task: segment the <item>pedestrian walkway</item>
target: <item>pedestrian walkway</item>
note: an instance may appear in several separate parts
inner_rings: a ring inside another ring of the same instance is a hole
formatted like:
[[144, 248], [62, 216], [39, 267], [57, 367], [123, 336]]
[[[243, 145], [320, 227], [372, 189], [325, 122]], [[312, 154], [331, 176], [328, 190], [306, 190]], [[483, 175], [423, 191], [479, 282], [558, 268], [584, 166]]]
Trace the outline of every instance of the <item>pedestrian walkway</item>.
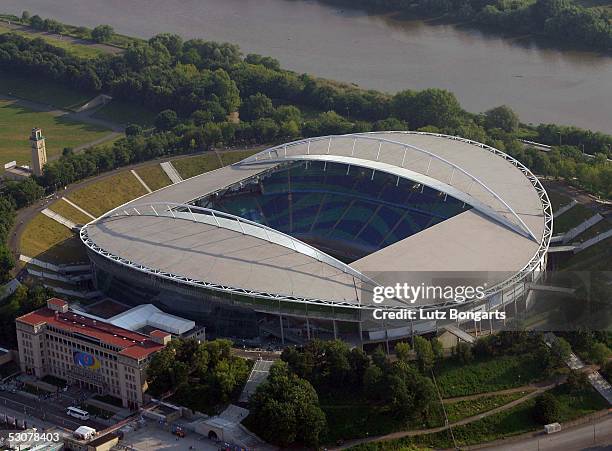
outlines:
[[271, 367], [274, 362], [272, 361], [261, 360], [257, 360], [254, 365], [248, 379], [242, 392], [239, 398], [239, 402], [248, 402], [250, 396], [256, 391], [257, 387], [263, 383], [267, 379]]
[[[593, 387], [612, 406], [612, 386], [601, 375], [597, 370], [588, 375], [588, 379]], [[586, 367], [585, 365], [579, 357], [572, 352], [566, 360], [565, 362], [568, 367], [573, 370], [580, 370]], [[550, 332], [544, 335], [544, 340], [547, 345], [552, 348], [552, 344], [558, 339], [553, 333]]]
[[175, 168], [170, 161], [166, 162], [160, 163], [160, 165], [163, 170], [168, 176], [172, 182], [174, 184], [183, 181], [183, 179]]
[[44, 208], [41, 213], [62, 225], [63, 225], [72, 230], [76, 227], [75, 223], [71, 221], [57, 213], [47, 208]]
[[66, 197], [62, 197], [62, 201], [63, 200], [81, 212], [89, 217], [93, 220], [97, 218], [91, 214], [73, 202], [67, 198]]

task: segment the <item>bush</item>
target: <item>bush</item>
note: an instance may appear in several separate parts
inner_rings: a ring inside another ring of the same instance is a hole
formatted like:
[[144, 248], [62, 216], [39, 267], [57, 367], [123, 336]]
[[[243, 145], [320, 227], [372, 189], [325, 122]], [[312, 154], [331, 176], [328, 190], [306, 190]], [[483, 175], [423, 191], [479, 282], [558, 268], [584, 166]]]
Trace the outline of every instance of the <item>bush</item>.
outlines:
[[543, 425], [558, 422], [560, 418], [560, 406], [555, 396], [548, 392], [546, 392], [536, 397], [533, 413], [534, 420]]

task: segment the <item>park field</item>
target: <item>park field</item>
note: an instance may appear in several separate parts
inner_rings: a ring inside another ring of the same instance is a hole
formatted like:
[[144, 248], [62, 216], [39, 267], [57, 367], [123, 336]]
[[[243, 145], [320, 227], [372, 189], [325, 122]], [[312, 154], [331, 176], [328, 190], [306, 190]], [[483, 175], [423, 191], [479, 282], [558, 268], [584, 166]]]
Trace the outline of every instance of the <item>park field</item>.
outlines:
[[15, 74], [4, 73], [0, 73], [0, 94], [7, 94], [27, 100], [68, 110], [74, 110], [82, 105], [95, 96], [95, 93], [85, 93], [71, 89], [59, 83], [48, 80], [43, 80], [36, 77], [28, 77]]
[[23, 107], [11, 101], [0, 100], [0, 164], [0, 171], [4, 171], [3, 164], [15, 160], [20, 164], [30, 164], [30, 144], [28, 140], [33, 127], [41, 128], [46, 139], [47, 155], [49, 159], [60, 155], [64, 147], [77, 147], [105, 136], [109, 131], [99, 127], [76, 122], [50, 113], [33, 111]]

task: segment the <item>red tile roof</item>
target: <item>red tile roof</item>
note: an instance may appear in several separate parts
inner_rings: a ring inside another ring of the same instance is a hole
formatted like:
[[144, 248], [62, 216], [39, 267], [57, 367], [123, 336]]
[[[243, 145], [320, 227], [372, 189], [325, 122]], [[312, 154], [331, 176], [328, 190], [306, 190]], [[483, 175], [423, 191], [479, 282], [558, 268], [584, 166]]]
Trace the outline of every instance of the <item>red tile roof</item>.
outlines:
[[34, 326], [46, 323], [68, 332], [76, 333], [99, 340], [100, 342], [120, 348], [119, 354], [138, 359], [143, 358], [165, 347], [155, 342], [145, 335], [115, 326], [111, 324], [86, 317], [72, 311], [65, 313], [59, 313], [45, 307], [19, 317], [16, 321]]
[[152, 331], [149, 334], [149, 336], [153, 337], [162, 338], [166, 337], [172, 334], [157, 329]]

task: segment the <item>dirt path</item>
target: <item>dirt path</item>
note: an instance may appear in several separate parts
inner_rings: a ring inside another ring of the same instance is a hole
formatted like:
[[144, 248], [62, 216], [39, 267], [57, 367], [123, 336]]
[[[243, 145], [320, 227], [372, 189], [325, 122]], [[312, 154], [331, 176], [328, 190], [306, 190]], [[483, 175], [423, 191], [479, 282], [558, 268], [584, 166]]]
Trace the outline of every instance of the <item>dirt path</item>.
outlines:
[[[401, 431], [379, 436], [364, 438], [345, 442], [342, 446], [330, 449], [336, 450], [347, 449], [360, 444], [375, 442], [386, 441], [415, 436], [430, 434], [444, 431], [450, 428], [465, 425], [510, 409], [529, 400], [546, 391], [555, 387], [560, 381], [556, 380], [546, 384], [530, 386], [536, 389], [524, 396], [509, 403], [480, 414], [465, 418], [456, 422], [446, 425], [433, 428], [407, 431]], [[491, 396], [508, 392], [508, 390], [502, 390], [494, 392], [490, 392], [485, 395]], [[486, 394], [479, 394], [472, 397], [481, 397]], [[461, 397], [464, 399], [471, 399], [472, 395], [467, 397]], [[515, 390], [525, 389], [525, 387], [520, 387]], [[454, 400], [461, 400], [461, 398], [454, 398]]]

